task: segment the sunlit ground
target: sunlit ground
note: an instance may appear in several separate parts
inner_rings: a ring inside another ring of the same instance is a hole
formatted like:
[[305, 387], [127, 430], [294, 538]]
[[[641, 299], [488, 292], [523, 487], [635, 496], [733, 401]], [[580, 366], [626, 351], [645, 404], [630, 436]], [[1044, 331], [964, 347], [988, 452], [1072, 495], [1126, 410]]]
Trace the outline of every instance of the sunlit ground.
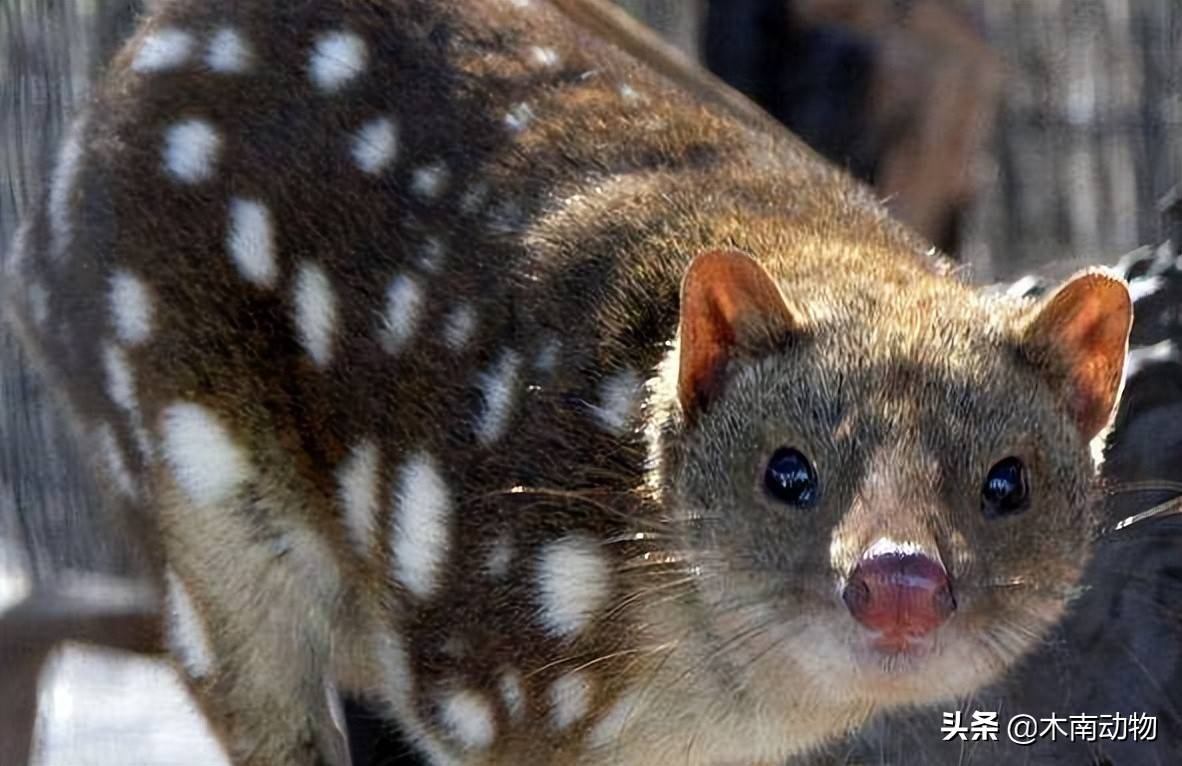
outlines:
[[58, 650], [45, 666], [41, 681], [36, 738], [31, 766], [228, 766], [228, 762], [209, 733], [186, 689], [171, 668], [160, 662], [125, 653], [68, 644]]
[[[66, 643], [53, 653], [41, 674], [35, 742], [31, 766], [229, 766], [197, 711], [191, 698], [173, 669], [163, 662], [123, 652]], [[13, 605], [28, 593], [29, 584], [13, 556], [0, 545], [0, 612]]]

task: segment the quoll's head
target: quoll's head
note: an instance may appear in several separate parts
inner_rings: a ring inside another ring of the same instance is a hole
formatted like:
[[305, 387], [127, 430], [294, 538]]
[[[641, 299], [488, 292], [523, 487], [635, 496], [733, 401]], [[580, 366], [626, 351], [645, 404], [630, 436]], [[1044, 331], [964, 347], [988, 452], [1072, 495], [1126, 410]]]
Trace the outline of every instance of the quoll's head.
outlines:
[[921, 275], [910, 284], [867, 284], [839, 301], [823, 285], [779, 284], [756, 261], [741, 253], [715, 252], [696, 258], [683, 281], [678, 372], [679, 413], [665, 426], [663, 487], [693, 570], [697, 619], [710, 626], [707, 653], [749, 688], [783, 696], [788, 682], [794, 695], [872, 705], [932, 702], [979, 688], [1035, 645], [1063, 612], [1075, 590], [1097, 529], [1091, 501], [1095, 469], [1089, 443], [1107, 426], [1118, 398], [1133, 309], [1124, 283], [1101, 272], [1082, 272], [1038, 305], [988, 297], [952, 280]]

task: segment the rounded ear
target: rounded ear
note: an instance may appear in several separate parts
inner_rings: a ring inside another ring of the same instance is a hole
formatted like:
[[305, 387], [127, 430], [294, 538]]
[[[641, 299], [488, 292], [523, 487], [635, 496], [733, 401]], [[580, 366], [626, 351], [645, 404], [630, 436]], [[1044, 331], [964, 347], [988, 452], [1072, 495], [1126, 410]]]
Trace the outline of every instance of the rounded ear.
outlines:
[[756, 352], [767, 348], [799, 326], [772, 278], [761, 265], [748, 255], [735, 251], [712, 251], [696, 257], [687, 269], [681, 289], [678, 395], [684, 413], [691, 418], [705, 409], [721, 390], [725, 368], [729, 360], [739, 352]]
[[1116, 408], [1123, 382], [1125, 360], [1133, 317], [1132, 303], [1125, 281], [1103, 270], [1088, 270], [1074, 276], [1038, 306], [1022, 331], [1022, 344], [1028, 358], [1042, 369], [1062, 391], [1068, 407], [1085, 439], [1090, 440], [1108, 425]]

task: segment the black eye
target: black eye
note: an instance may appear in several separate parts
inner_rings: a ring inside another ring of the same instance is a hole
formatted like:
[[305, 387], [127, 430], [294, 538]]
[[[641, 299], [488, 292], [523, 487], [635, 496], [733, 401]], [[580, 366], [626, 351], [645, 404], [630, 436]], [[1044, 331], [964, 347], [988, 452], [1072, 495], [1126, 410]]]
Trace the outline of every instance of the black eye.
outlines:
[[779, 449], [773, 454], [766, 467], [764, 482], [769, 493], [778, 500], [787, 504], [799, 507], [809, 507], [815, 503], [818, 493], [816, 475], [811, 465], [802, 453], [795, 449], [785, 447]]
[[982, 487], [982, 510], [988, 518], [1011, 515], [1024, 511], [1028, 505], [1028, 488], [1025, 467], [1017, 457], [1009, 457], [995, 464], [990, 470]]

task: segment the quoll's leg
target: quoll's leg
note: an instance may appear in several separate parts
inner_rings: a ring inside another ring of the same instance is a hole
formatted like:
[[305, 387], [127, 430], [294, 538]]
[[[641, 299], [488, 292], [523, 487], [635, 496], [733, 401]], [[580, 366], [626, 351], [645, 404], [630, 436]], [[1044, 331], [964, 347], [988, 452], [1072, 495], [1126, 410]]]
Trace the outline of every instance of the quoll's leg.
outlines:
[[172, 652], [235, 766], [346, 766], [351, 762], [329, 673], [332, 615], [338, 587], [334, 564], [324, 544], [308, 529], [292, 522], [259, 524], [263, 503], [245, 501], [230, 505], [200, 508], [184, 502], [168, 509], [166, 531], [168, 566], [164, 575], [166, 631]]

